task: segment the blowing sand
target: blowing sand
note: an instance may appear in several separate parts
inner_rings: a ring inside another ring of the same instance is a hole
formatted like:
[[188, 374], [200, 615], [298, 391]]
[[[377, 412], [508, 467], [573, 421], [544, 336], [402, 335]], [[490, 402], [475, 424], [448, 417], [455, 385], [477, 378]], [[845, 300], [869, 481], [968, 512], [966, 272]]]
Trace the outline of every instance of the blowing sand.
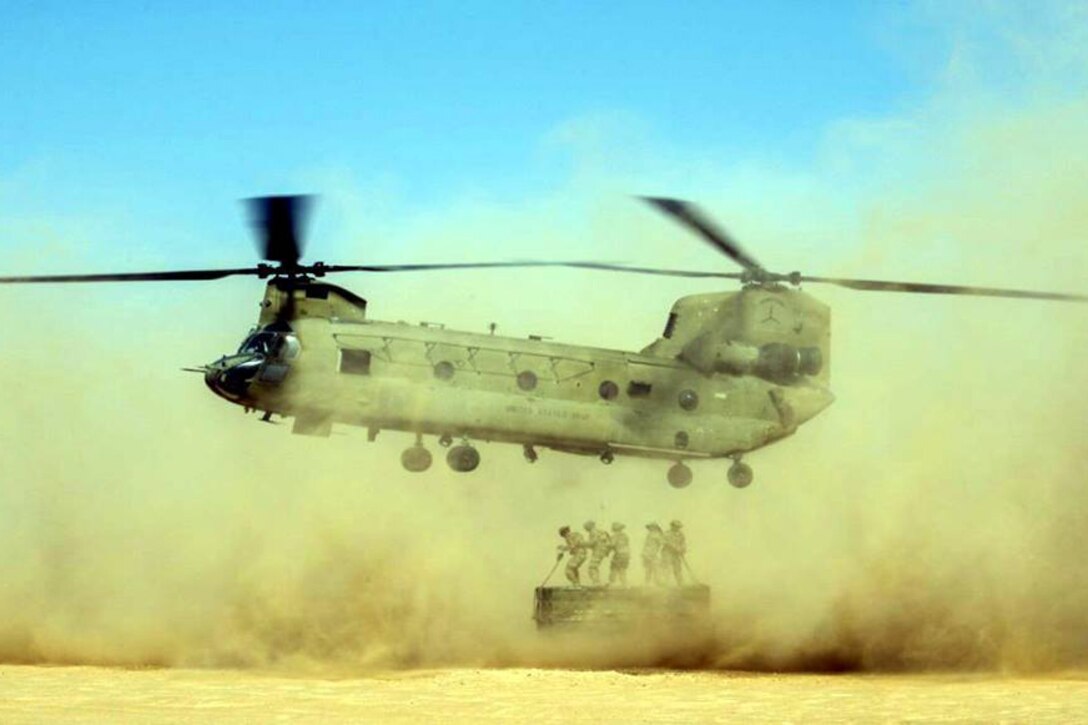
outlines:
[[360, 721], [404, 722], [425, 720], [561, 723], [582, 722], [687, 722], [884, 720], [938, 720], [1074, 722], [1088, 720], [1088, 673], [1078, 673], [1034, 679], [952, 675], [902, 676], [848, 676], [639, 671], [628, 672], [521, 669], [495, 670], [465, 669], [415, 671], [346, 679], [310, 679], [255, 672], [208, 670], [124, 670], [107, 668], [0, 666], [0, 718], [4, 721], [100, 721], [117, 718], [170, 720], [175, 722], [324, 721]]

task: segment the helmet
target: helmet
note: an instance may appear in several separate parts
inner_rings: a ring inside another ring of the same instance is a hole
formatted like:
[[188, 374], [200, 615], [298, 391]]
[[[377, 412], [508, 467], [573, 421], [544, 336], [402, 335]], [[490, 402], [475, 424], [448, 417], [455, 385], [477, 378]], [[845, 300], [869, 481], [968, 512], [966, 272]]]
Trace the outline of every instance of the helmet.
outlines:
[[672, 529], [678, 529], [682, 528], [682, 523], [678, 520], [673, 520], [670, 525]]
[[614, 522], [611, 527], [613, 531], [620, 531], [624, 529], [625, 525], [622, 523], [618, 522]]
[[590, 530], [594, 529], [596, 525], [594, 521], [590, 520], [585, 522], [584, 527], [585, 529]]
[[568, 526], [562, 526], [559, 530], [559, 535], [562, 536], [566, 536], [570, 531], [570, 527]]

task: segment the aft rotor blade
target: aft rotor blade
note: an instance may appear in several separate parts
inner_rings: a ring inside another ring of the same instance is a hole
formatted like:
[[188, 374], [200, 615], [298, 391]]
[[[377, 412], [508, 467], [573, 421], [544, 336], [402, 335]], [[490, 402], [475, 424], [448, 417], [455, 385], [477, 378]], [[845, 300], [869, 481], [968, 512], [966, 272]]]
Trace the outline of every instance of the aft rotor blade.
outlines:
[[130, 273], [80, 274], [17, 276], [0, 277], [0, 284], [59, 283], [131, 282], [168, 281], [197, 281], [214, 280], [236, 275], [260, 275], [263, 270], [256, 268], [238, 268], [234, 269], [200, 270]]
[[692, 204], [680, 200], [656, 197], [639, 197], [662, 212], [672, 217], [702, 237], [714, 247], [748, 270], [761, 270], [762, 266], [752, 257], [723, 229], [717, 226]]
[[251, 221], [258, 235], [258, 249], [263, 259], [282, 263], [286, 267], [296, 266], [303, 253], [304, 245], [304, 228], [307, 211], [314, 197], [298, 195], [280, 195], [276, 196], [257, 197], [246, 200], [251, 216]]
[[743, 279], [743, 273], [733, 273], [666, 269], [660, 268], [638, 267], [601, 263], [587, 262], [577, 262], [573, 263], [562, 263], [562, 266], [589, 269], [653, 275], [694, 278]]
[[955, 285], [886, 281], [807, 276], [802, 275], [799, 279], [803, 282], [831, 284], [854, 290], [973, 296], [1081, 302], [1088, 302], [1088, 295], [1013, 289]]

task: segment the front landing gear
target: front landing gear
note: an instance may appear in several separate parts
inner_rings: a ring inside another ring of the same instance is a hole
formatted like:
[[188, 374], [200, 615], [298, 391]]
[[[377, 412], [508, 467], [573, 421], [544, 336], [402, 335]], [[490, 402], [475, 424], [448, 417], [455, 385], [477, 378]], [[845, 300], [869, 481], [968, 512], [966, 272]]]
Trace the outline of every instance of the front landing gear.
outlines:
[[728, 470], [728, 480], [730, 484], [736, 488], [741, 489], [745, 488], [751, 484], [754, 478], [753, 472], [750, 466], [742, 462], [738, 455]]
[[476, 449], [466, 442], [452, 447], [448, 451], [446, 458], [448, 464], [453, 471], [460, 472], [470, 472], [475, 470], [478, 466], [480, 462], [480, 454]]
[[677, 462], [670, 467], [667, 473], [667, 479], [670, 486], [679, 489], [687, 487], [692, 481], [693, 475], [691, 470], [688, 466], [681, 462]]
[[403, 467], [410, 472], [422, 472], [428, 470], [432, 463], [432, 455], [422, 444], [421, 436], [417, 436], [416, 444], [404, 450], [401, 456], [401, 462]]

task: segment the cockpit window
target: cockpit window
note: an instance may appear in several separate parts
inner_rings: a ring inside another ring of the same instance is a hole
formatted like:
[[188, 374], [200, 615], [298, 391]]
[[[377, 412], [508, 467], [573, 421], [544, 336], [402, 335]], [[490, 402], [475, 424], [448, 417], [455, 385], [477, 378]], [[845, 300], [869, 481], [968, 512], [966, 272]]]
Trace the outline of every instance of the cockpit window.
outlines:
[[238, 352], [248, 354], [256, 354], [269, 358], [276, 358], [293, 359], [297, 357], [301, 348], [299, 340], [294, 334], [269, 331], [267, 328], [253, 333], [246, 338], [241, 345]]
[[242, 344], [237, 352], [241, 353], [258, 354], [266, 356], [271, 356], [277, 351], [280, 341], [280, 336], [275, 333], [262, 331], [250, 335]]

